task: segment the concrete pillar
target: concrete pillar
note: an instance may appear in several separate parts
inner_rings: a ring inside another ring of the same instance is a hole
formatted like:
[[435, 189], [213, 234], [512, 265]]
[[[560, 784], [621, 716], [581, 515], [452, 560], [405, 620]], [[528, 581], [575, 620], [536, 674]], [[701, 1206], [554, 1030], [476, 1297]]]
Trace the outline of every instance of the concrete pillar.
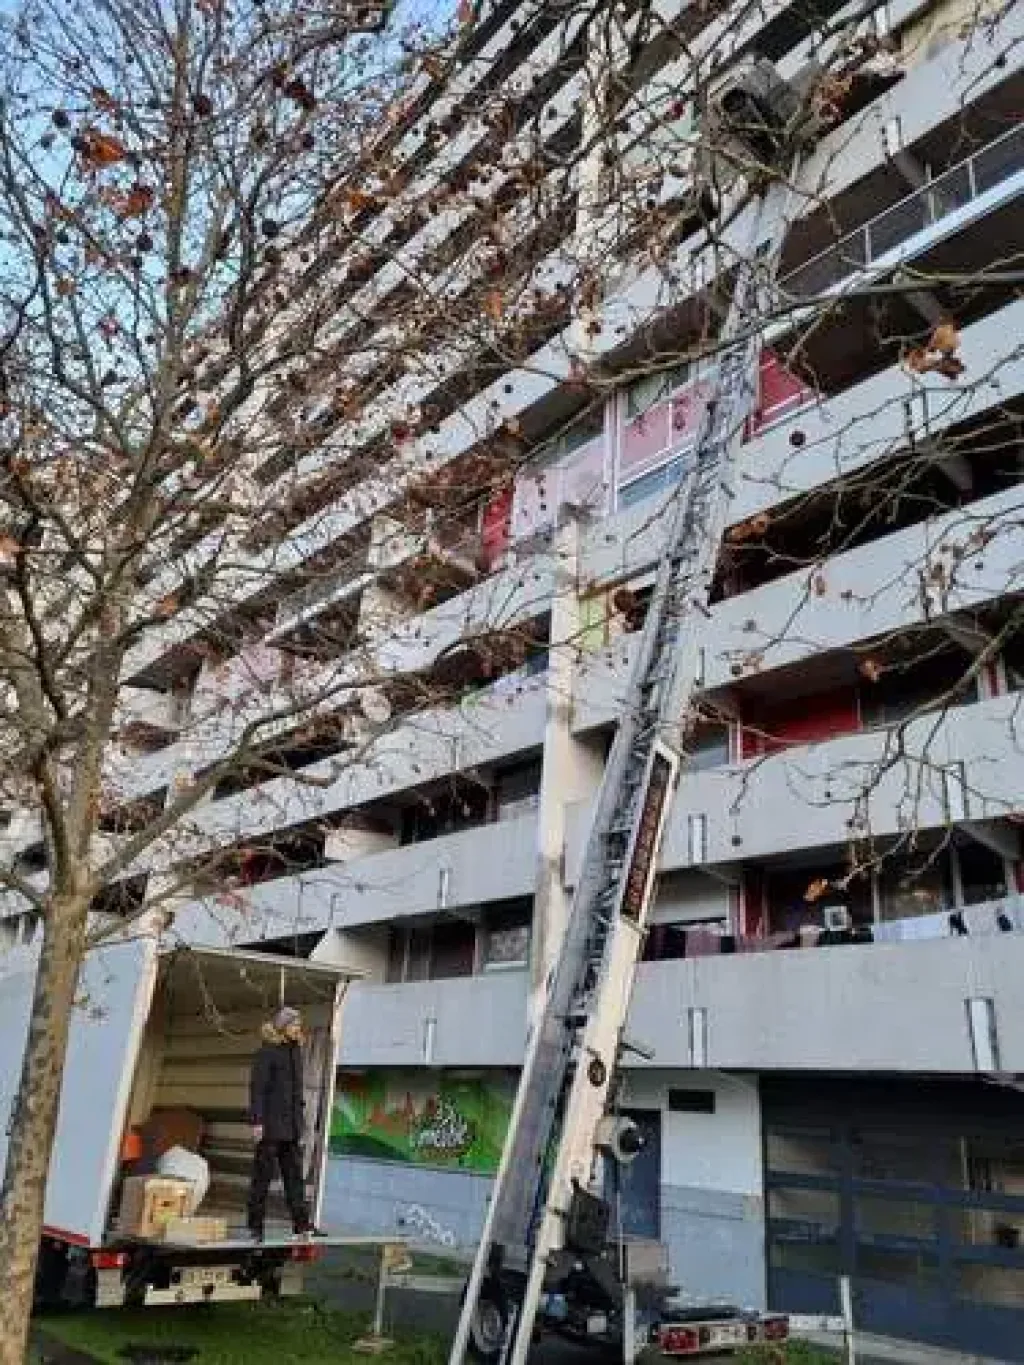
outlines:
[[357, 932], [351, 932], [335, 929], [329, 930], [311, 953], [311, 959], [316, 962], [331, 965], [352, 973], [357, 978], [379, 984], [385, 980], [388, 950], [388, 932], [386, 926], [369, 926]]
[[603, 772], [603, 755], [590, 743], [574, 737], [571, 730], [573, 689], [581, 653], [579, 642], [582, 622], [579, 589], [579, 525], [573, 518], [555, 532], [555, 584], [551, 607], [551, 628], [543, 764], [538, 815], [538, 839], [531, 960], [531, 1020], [543, 999], [541, 989], [559, 951], [571, 901], [564, 879], [566, 816], [569, 805], [594, 797]]

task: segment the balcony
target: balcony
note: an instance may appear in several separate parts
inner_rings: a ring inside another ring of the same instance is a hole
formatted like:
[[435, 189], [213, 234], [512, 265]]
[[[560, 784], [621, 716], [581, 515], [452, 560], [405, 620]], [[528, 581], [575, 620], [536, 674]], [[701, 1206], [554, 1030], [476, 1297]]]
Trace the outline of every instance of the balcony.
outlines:
[[125, 686], [121, 689], [113, 729], [122, 737], [130, 742], [138, 740], [144, 743], [149, 739], [158, 739], [169, 742], [180, 729], [187, 718], [188, 706], [184, 698], [174, 693]]
[[[846, 845], [855, 835], [892, 836], [913, 829], [935, 829], [957, 821], [1006, 818], [1024, 809], [1024, 777], [1018, 764], [1006, 759], [1024, 739], [1019, 694], [1010, 694], [917, 717], [898, 726], [868, 730], [796, 747], [770, 757], [693, 772], [682, 783], [668, 824], [660, 865], [662, 872], [695, 867], [718, 867], [797, 850]], [[570, 809], [566, 843], [567, 879], [575, 881], [586, 835], [591, 803], [583, 802]]]
[[[772, 670], [820, 659], [823, 667], [834, 667], [835, 653], [860, 642], [924, 624], [926, 615], [918, 583], [933, 565], [944, 568], [941, 605], [931, 608], [931, 620], [947, 618], [960, 611], [976, 611], [1018, 590], [1020, 569], [1019, 529], [1020, 489], [1015, 486], [828, 559], [821, 568], [802, 570], [715, 604], [705, 628], [704, 687], [707, 692], [737, 684], [735, 667], [752, 677], [755, 656], [757, 678], [765, 678]], [[577, 733], [615, 723], [620, 712], [640, 637], [628, 634], [585, 656], [582, 675], [575, 688], [573, 724]], [[973, 535], [986, 542], [977, 555], [964, 550]], [[813, 590], [812, 579], [821, 581], [825, 593]]]
[[784, 277], [780, 286], [791, 299], [810, 299], [838, 291], [861, 274], [887, 272], [962, 229], [967, 224], [989, 214], [1018, 197], [1024, 187], [1024, 127], [1018, 126], [874, 217]]
[[[931, 569], [941, 567], [946, 574], [940, 604], [930, 609], [930, 619], [979, 608], [1019, 589], [1021, 553], [1019, 535], [1021, 489], [1013, 487], [828, 559], [822, 567], [798, 572], [716, 604], [706, 633], [704, 686], [709, 690], [735, 683], [734, 669], [756, 654], [758, 675], [895, 631], [923, 624], [926, 616], [919, 585]], [[983, 535], [984, 548], [973, 554], [965, 548], [971, 543], [980, 546]], [[814, 591], [812, 579], [825, 591]]]
[[278, 606], [274, 631], [267, 639], [274, 641], [284, 638], [315, 617], [320, 608], [339, 607], [358, 598], [363, 589], [373, 581], [374, 575], [367, 570], [353, 576], [352, 570], [347, 567], [314, 579], [299, 590], [282, 599]]
[[[1024, 1072], [1024, 999], [1018, 986], [1024, 969], [1024, 933], [1016, 932], [918, 941], [717, 956], [641, 965], [629, 1025], [631, 1034], [656, 1046], [655, 1067], [707, 1066], [715, 1069], [973, 1073], [984, 1069], [1015, 1073]], [[985, 1064], [970, 1024], [972, 1002], [990, 1001], [995, 1056]], [[696, 1032], [705, 1042], [694, 1042], [693, 1010], [703, 1011]]]
[[[213, 838], [227, 844], [382, 799], [392, 793], [421, 786], [457, 770], [483, 765], [538, 747], [543, 743], [546, 706], [546, 677], [542, 675], [521, 679], [514, 688], [501, 683], [477, 693], [458, 706], [423, 712], [380, 736], [367, 750], [343, 765], [334, 782], [327, 788], [310, 788], [292, 778], [276, 778], [249, 790], [200, 807], [193, 818], [205, 838]], [[333, 759], [304, 770], [308, 775], [321, 776], [331, 771]]]
[[206, 923], [219, 941], [227, 930], [236, 943], [327, 930], [352, 930], [456, 907], [473, 907], [532, 894], [534, 888], [537, 816], [527, 815], [361, 857], [247, 888], [229, 904], [206, 900], [183, 908], [198, 929]]
[[[730, 523], [737, 522], [904, 451], [915, 438], [939, 438], [950, 429], [1010, 403], [1024, 391], [1024, 361], [1014, 340], [1024, 329], [1024, 301], [1016, 301], [963, 329], [961, 346], [974, 382], [958, 385], [935, 379], [912, 380], [896, 365], [833, 397], [817, 400], [758, 435], [743, 447]], [[663, 492], [588, 529], [583, 538], [581, 579], [592, 589], [651, 569], [662, 555], [672, 499]]]
[[693, 774], [680, 789], [666, 837], [664, 868], [721, 864], [820, 846], [844, 845], [857, 834], [894, 835], [914, 829], [938, 828], [959, 820], [999, 819], [1024, 809], [1024, 779], [1017, 764], [1006, 760], [1023, 738], [1019, 696], [1012, 694], [920, 716], [899, 726], [866, 731], [794, 749], [760, 760]]
[[400, 985], [353, 985], [344, 1011], [339, 1065], [359, 1067], [496, 1067], [521, 1065], [524, 1055], [529, 974], [523, 970]]
[[[1018, 988], [1024, 966], [1024, 933], [1015, 932], [800, 951], [777, 951], [641, 964], [628, 1022], [628, 1032], [656, 1049], [650, 1067], [736, 1070], [809, 1070], [973, 1073], [979, 1068], [968, 1003], [990, 1001], [998, 1071], [1024, 1073], [1024, 1000]], [[524, 1056], [528, 973], [520, 971], [401, 985], [354, 985], [346, 1009], [339, 1063], [349, 1066], [518, 1066]], [[692, 1010], [702, 1010], [703, 1045], [695, 1041]]]

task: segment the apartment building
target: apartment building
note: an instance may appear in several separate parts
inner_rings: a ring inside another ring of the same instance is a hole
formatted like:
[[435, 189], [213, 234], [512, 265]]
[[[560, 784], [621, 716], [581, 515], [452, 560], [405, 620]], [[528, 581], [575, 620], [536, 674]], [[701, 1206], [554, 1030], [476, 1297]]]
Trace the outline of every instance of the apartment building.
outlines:
[[[855, 27], [883, 56], [841, 90], [839, 113], [798, 166], [802, 200], [783, 253], [783, 307], [764, 334], [758, 384], [702, 652], [701, 711], [670, 825], [629, 1029], [655, 1056], [631, 1059], [624, 1100], [648, 1139], [620, 1189], [625, 1231], [666, 1241], [675, 1278], [688, 1294], [798, 1311], [837, 1311], [839, 1275], [851, 1274], [863, 1328], [1024, 1360], [1024, 1101], [1015, 1080], [1024, 1074], [1024, 917], [1020, 433], [1024, 404], [1024, 308], [1014, 267], [1024, 246], [1024, 14], [1012, 3], [888, 0]], [[410, 514], [374, 485], [361, 518], [296, 501], [280, 532], [281, 586], [248, 604], [235, 650], [188, 672], [179, 666], [187, 625], [139, 648], [122, 725], [126, 801], [152, 803], [205, 762], [233, 701], [376, 629], [391, 659], [444, 659], [452, 698], [387, 726], [370, 752], [311, 793], [286, 777], [244, 772], [217, 790], [198, 816], [226, 844], [233, 880], [181, 898], [175, 933], [316, 956], [359, 970], [346, 1007], [333, 1131], [328, 1219], [358, 1229], [404, 1233], [457, 1254], [472, 1247], [505, 1131], [535, 993], [556, 950], [672, 503], [715, 381], [714, 358], [630, 370], [583, 403], [560, 330], [528, 362], [491, 375], [482, 389], [444, 384], [435, 447], [458, 470], [489, 442], [494, 406], [526, 436], [506, 484], [455, 515]], [[467, 47], [456, 106], [484, 88], [533, 88], [548, 141], [564, 150], [579, 109], [588, 52], [567, 42], [561, 6], [495, 1]], [[793, 80], [845, 12], [837, 5], [694, 6], [659, 0], [658, 13], [708, 44], [717, 23], [726, 65], [757, 52]], [[473, 155], [473, 129], [455, 120], [440, 151], [422, 130], [438, 112], [424, 95], [406, 122], [419, 162], [450, 177]], [[654, 104], [687, 95], [678, 50], [660, 40], [636, 66]], [[638, 336], [659, 316], [659, 296], [641, 270], [607, 302]], [[401, 375], [377, 402], [390, 434], [416, 391]], [[18, 822], [7, 832], [25, 873], [43, 869], [36, 834]], [[729, 267], [692, 236], [694, 293]], [[359, 288], [397, 289], [385, 252], [361, 262]], [[306, 773], [331, 772], [333, 737], [293, 758]], [[352, 724], [389, 713], [388, 699], [372, 694]], [[3, 922], [10, 942], [32, 931], [15, 913]], [[374, 457], [340, 476], [373, 483]], [[955, 346], [933, 344], [947, 318], [956, 322]], [[212, 698], [206, 729], [185, 725]], [[643, 142], [625, 160], [643, 169]]]

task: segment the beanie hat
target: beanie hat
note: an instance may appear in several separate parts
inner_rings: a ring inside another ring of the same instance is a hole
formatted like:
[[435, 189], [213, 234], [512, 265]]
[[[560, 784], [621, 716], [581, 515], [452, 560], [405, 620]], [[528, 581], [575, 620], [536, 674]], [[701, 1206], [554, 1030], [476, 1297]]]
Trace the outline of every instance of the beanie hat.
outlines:
[[299, 1022], [301, 1017], [299, 1011], [290, 1007], [282, 1007], [277, 1013], [273, 1020], [273, 1026], [279, 1032], [283, 1032], [286, 1028]]

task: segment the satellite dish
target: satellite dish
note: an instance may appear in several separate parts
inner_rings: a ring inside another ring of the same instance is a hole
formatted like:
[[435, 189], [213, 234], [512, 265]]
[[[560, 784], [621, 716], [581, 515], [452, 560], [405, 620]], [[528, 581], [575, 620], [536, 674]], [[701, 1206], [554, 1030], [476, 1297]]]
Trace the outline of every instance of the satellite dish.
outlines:
[[379, 688], [368, 687], [360, 690], [358, 697], [360, 708], [365, 717], [373, 723], [384, 724], [391, 718], [392, 712], [391, 705], [385, 693]]

